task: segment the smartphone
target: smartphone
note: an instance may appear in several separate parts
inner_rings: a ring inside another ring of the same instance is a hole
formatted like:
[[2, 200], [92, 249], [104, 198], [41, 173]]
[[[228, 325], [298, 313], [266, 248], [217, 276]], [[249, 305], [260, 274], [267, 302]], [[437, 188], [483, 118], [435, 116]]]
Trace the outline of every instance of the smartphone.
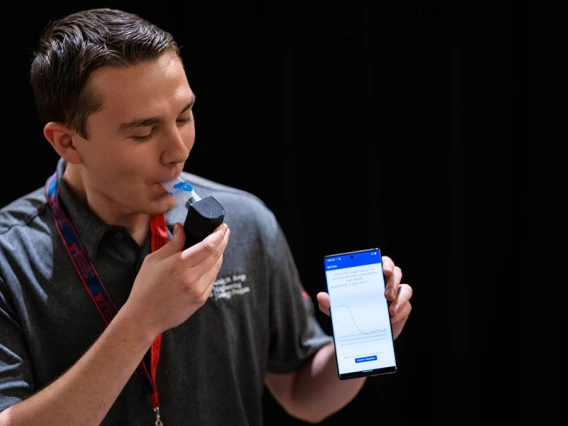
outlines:
[[386, 285], [381, 254], [379, 247], [361, 250], [328, 255], [324, 255], [324, 267], [327, 290], [330, 297], [330, 313], [339, 380], [393, 373], [397, 372], [397, 364], [389, 310], [389, 303], [384, 294]]

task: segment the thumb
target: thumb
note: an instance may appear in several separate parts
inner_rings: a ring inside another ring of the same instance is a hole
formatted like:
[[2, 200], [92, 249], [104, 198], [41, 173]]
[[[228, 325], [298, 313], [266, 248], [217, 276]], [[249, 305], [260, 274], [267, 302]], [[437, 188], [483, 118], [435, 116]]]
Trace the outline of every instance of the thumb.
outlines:
[[321, 311], [329, 316], [330, 314], [330, 298], [328, 293], [324, 292], [319, 292], [316, 297], [317, 299], [319, 308]]
[[170, 255], [174, 253], [182, 251], [184, 247], [185, 239], [185, 234], [183, 230], [183, 226], [178, 221], [174, 225], [172, 238], [159, 251], [165, 251], [166, 255]]

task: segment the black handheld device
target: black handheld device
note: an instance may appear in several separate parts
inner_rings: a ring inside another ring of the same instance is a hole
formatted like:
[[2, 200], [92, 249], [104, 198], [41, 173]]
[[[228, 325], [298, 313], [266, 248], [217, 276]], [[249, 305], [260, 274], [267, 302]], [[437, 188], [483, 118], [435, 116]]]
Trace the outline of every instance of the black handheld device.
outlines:
[[193, 192], [193, 196], [186, 202], [185, 206], [188, 210], [184, 224], [184, 228], [186, 237], [185, 244], [185, 249], [201, 241], [212, 232], [218, 226], [223, 222], [225, 214], [223, 206], [212, 196], [201, 198]]
[[214, 197], [210, 196], [202, 198], [196, 193], [192, 185], [184, 181], [180, 176], [175, 179], [161, 182], [162, 186], [173, 196], [179, 201], [183, 202], [187, 210], [187, 214], [183, 225], [186, 237], [184, 248], [187, 248], [198, 243], [210, 234], [223, 222], [225, 215], [225, 211], [223, 207]]

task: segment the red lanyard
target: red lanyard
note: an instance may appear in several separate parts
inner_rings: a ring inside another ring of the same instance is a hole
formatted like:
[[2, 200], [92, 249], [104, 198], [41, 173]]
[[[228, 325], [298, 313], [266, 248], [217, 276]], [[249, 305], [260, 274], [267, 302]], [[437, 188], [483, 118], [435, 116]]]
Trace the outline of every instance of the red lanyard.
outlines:
[[[79, 276], [107, 326], [117, 313], [117, 309], [99, 277], [69, 219], [59, 204], [57, 196], [57, 175], [55, 172], [48, 180], [46, 184], [46, 196], [53, 212], [56, 225], [63, 242]], [[156, 383], [156, 372], [160, 354], [161, 335], [159, 335], [152, 344], [150, 352], [150, 373], [143, 360], [134, 372], [150, 392], [156, 419], [155, 426], [163, 426], [160, 417], [158, 394]], [[167, 241], [166, 217], [162, 214], [157, 216], [152, 216], [150, 221], [151, 233], [151, 250], [155, 251], [164, 245]]]

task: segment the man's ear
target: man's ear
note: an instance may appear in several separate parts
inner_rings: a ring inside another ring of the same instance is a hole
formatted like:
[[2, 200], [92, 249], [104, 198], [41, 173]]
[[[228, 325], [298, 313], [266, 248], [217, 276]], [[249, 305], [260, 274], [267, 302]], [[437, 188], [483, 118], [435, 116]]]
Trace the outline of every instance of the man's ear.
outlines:
[[61, 123], [55, 122], [50, 122], [45, 125], [43, 130], [44, 136], [58, 154], [70, 163], [73, 164], [78, 164], [82, 163], [82, 159], [80, 153], [76, 150], [74, 138], [80, 137], [76, 133]]

